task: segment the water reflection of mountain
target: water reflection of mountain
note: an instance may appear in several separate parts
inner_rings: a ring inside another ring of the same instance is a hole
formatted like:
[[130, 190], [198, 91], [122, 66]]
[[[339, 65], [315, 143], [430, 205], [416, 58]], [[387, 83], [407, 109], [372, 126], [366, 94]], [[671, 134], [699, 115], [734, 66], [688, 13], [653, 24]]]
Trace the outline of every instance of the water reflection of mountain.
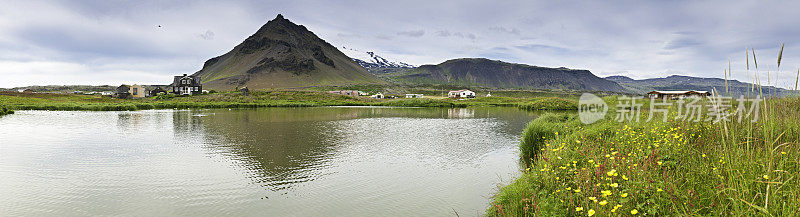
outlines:
[[218, 111], [203, 117], [202, 123], [209, 150], [213, 153], [225, 156], [238, 165], [247, 169], [252, 179], [266, 187], [275, 190], [291, 187], [295, 183], [312, 180], [319, 175], [317, 169], [326, 165], [327, 157], [334, 148], [330, 141], [338, 139], [336, 135], [332, 133], [323, 120], [352, 117], [353, 113], [345, 111], [322, 112], [306, 109], [279, 108], [268, 112], [261, 110], [248, 110]]
[[[366, 149], [389, 152], [393, 150], [418, 152], [422, 156], [438, 158], [451, 163], [471, 159], [491, 150], [495, 143], [512, 143], [514, 140], [491, 141], [506, 135], [518, 136], [525, 124], [537, 115], [512, 108], [398, 108], [376, 107], [321, 107], [317, 108], [272, 108], [249, 110], [207, 110], [199, 112], [208, 116], [197, 116], [198, 111], [188, 111], [176, 112], [173, 122], [176, 134], [184, 132], [201, 133], [209, 151], [216, 155], [221, 155], [247, 170], [252, 179], [273, 190], [289, 189], [296, 184], [319, 178], [324, 168], [331, 166], [336, 155], [346, 155]], [[452, 149], [464, 150], [454, 154]]]

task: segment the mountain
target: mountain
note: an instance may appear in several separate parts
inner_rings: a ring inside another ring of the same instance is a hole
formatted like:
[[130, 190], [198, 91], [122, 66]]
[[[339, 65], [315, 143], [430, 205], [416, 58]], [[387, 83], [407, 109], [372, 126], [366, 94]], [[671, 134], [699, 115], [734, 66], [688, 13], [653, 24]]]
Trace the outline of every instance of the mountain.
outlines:
[[617, 83], [597, 77], [588, 70], [578, 70], [563, 68], [551, 68], [509, 63], [481, 58], [452, 59], [436, 65], [424, 65], [399, 73], [392, 78], [396, 82], [418, 84], [442, 84], [466, 86], [475, 86], [506, 89], [558, 89], [621, 92], [626, 90]]
[[382, 74], [400, 71], [416, 67], [413, 65], [409, 64], [399, 61], [394, 60], [390, 60], [378, 55], [373, 52], [369, 51], [366, 52], [357, 50], [352, 48], [343, 47], [341, 47], [341, 51], [345, 54], [350, 57], [360, 65], [365, 68], [369, 71], [375, 74]]
[[252, 89], [285, 88], [332, 85], [371, 84], [384, 83], [335, 47], [321, 39], [303, 26], [295, 24], [279, 14], [276, 18], [266, 23], [256, 32], [226, 54], [207, 60], [200, 71], [194, 73], [202, 78], [205, 89], [228, 90], [246, 86]]
[[[606, 79], [616, 82], [623, 86], [630, 92], [644, 94], [650, 91], [657, 90], [667, 91], [668, 90], [687, 90], [710, 91], [714, 89], [721, 93], [725, 94], [725, 80], [720, 78], [705, 78], [675, 75], [662, 78], [655, 78], [635, 80], [625, 76], [614, 76], [606, 77]], [[747, 83], [734, 80], [728, 80], [728, 90], [734, 98], [742, 95], [746, 95], [752, 90], [753, 86], [751, 83]], [[771, 93], [780, 96], [784, 96], [790, 94], [790, 90], [768, 86], [761, 87], [765, 96]]]

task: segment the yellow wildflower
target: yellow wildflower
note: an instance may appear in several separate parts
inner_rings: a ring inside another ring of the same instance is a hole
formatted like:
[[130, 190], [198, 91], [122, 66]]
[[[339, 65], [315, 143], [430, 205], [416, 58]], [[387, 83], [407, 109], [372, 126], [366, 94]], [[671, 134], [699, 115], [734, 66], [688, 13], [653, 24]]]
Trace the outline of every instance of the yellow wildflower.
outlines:
[[587, 216], [593, 216], [595, 213], [596, 212], [592, 209], [591, 209], [587, 212]]
[[605, 200], [602, 201], [598, 203], [602, 206], [603, 206], [607, 204], [608, 202]]
[[636, 214], [638, 213], [638, 210], [634, 209], [632, 211], [631, 209], [631, 214], [635, 215]]
[[620, 196], [624, 198], [628, 196], [628, 194], [626, 193], [622, 193]]
[[576, 189], [573, 191], [577, 193], [581, 192], [581, 189]]
[[662, 165], [662, 161], [658, 161], [657, 163], [658, 165]]
[[657, 188], [657, 192], [662, 192], [663, 190], [661, 188]]
[[769, 176], [768, 175], [764, 175], [763, 178], [765, 179], [769, 179]]
[[628, 178], [624, 175], [622, 175], [623, 180], [628, 180]]
[[579, 212], [583, 210], [583, 208], [581, 207], [577, 207], [575, 208], [576, 212]]
[[610, 186], [614, 188], [617, 188], [619, 186], [618, 183], [612, 183]]

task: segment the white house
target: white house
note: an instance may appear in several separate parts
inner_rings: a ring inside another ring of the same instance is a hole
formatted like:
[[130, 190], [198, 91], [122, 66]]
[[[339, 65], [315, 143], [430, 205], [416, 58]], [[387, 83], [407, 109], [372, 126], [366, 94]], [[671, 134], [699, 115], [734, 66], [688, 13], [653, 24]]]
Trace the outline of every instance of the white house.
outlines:
[[423, 98], [423, 94], [407, 94], [406, 93], [405, 98]]
[[379, 99], [384, 99], [384, 95], [381, 93], [377, 93], [377, 94], [370, 96], [370, 98]]
[[464, 89], [464, 90], [451, 91], [448, 93], [448, 97], [451, 98], [475, 98], [475, 92], [468, 90]]

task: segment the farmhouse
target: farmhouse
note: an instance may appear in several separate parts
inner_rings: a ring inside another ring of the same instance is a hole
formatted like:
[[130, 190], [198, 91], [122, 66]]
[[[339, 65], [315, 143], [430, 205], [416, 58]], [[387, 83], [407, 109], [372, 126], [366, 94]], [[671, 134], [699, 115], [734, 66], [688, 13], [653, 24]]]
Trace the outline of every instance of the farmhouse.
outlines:
[[377, 93], [377, 94], [370, 96], [370, 98], [379, 99], [383, 99], [385, 98], [384, 94], [380, 93]]
[[668, 99], [680, 99], [690, 97], [706, 97], [711, 95], [708, 91], [698, 91], [690, 90], [688, 91], [652, 91], [647, 93], [649, 98], [653, 98], [653, 99], [657, 98]]
[[451, 91], [448, 93], [448, 97], [451, 98], [475, 98], [475, 92], [469, 90], [463, 89], [464, 90]]
[[336, 91], [329, 91], [329, 93], [336, 94], [352, 96], [358, 96], [360, 95], [359, 91], [355, 90], [338, 90]]
[[179, 95], [187, 95], [202, 94], [202, 85], [201, 78], [194, 75], [190, 75], [184, 74], [181, 76], [174, 76], [173, 83], [169, 86], [174, 94]]

